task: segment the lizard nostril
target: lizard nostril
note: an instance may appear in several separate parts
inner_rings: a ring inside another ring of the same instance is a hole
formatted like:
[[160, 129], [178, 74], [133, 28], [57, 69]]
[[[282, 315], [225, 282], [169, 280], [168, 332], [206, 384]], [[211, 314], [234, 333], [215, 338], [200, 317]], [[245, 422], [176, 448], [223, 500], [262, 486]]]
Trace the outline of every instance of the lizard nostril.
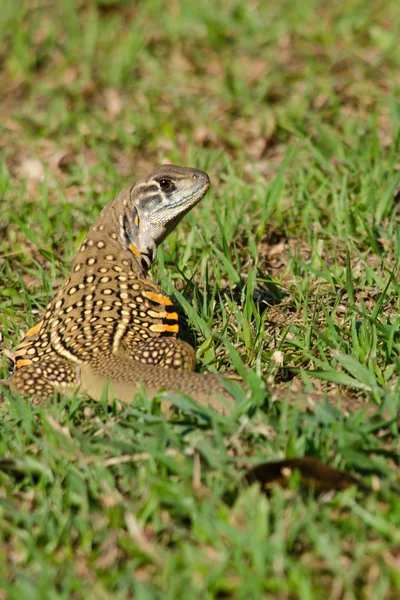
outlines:
[[198, 173], [194, 172], [192, 175], [193, 180], [194, 179], [198, 179], [199, 177]]

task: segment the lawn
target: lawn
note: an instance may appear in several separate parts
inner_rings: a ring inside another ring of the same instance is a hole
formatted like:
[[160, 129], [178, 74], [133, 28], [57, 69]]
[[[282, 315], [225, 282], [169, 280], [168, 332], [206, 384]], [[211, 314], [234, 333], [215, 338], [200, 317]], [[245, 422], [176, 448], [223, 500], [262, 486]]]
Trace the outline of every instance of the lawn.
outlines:
[[[56, 0], [5, 1], [0, 13], [0, 303], [1, 378], [12, 372], [12, 351], [63, 282], [72, 258], [92, 221], [121, 188], [166, 162], [202, 168], [211, 175], [212, 189], [163, 244], [151, 273], [187, 318], [188, 335], [196, 347], [199, 369], [237, 370], [247, 382], [230, 417], [194, 409], [189, 399], [168, 420], [143, 392], [132, 405], [96, 403], [82, 396], [45, 406], [31, 405], [3, 389], [0, 407], [0, 599], [244, 599], [312, 600], [393, 599], [400, 597], [400, 529], [398, 411], [400, 402], [399, 269], [400, 243], [400, 46], [400, 7], [397, 0], [300, 1], [178, 0]], [[373, 491], [365, 494], [352, 487], [337, 493], [313, 494], [294, 473], [286, 488], [273, 485], [267, 494], [244, 480], [245, 470], [264, 462], [303, 456], [314, 457], [357, 477]]]

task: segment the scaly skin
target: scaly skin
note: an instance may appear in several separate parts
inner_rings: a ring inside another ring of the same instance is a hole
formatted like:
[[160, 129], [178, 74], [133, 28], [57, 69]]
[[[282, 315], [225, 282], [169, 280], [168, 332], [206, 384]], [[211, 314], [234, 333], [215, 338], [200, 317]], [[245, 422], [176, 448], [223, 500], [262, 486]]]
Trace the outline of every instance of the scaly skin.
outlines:
[[226, 413], [232, 398], [225, 388], [222, 378], [209, 374], [194, 373], [195, 353], [191, 346], [177, 337], [179, 330], [178, 316], [171, 301], [155, 283], [145, 277], [156, 256], [157, 247], [182, 219], [205, 195], [209, 187], [209, 175], [196, 169], [165, 165], [135, 184], [127, 187], [105, 207], [89, 231], [73, 262], [69, 277], [48, 305], [40, 322], [28, 332], [16, 351], [17, 369], [8, 382], [11, 388], [32, 399], [54, 398], [54, 392], [71, 393], [78, 388], [98, 401], [106, 387], [110, 396], [130, 403], [142, 383], [151, 396], [162, 388], [187, 393], [202, 404], [211, 406], [219, 412]]

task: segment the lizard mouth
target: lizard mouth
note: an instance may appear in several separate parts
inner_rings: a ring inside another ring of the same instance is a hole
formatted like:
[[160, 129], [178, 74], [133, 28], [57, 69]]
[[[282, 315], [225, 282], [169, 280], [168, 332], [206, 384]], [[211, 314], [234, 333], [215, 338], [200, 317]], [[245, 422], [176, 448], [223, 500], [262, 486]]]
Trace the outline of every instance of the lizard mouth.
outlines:
[[172, 202], [169, 199], [168, 203], [160, 205], [153, 211], [153, 215], [161, 211], [166, 210], [170, 211], [179, 207], [187, 205], [190, 209], [202, 199], [208, 190], [210, 186], [209, 179], [205, 184], [200, 187], [197, 191], [189, 193]]

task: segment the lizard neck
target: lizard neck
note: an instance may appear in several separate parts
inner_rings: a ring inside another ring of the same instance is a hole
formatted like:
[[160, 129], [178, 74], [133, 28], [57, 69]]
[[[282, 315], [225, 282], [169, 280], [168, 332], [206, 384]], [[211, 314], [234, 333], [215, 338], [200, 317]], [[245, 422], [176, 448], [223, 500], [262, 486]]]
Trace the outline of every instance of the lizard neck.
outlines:
[[73, 265], [73, 269], [84, 261], [86, 266], [93, 267], [102, 263], [109, 265], [111, 263], [122, 264], [140, 278], [145, 279], [150, 267], [156, 256], [157, 250], [156, 244], [146, 232], [145, 223], [140, 223], [136, 208], [131, 199], [131, 186], [127, 186], [110, 204], [106, 205], [90, 229], [78, 252]]

